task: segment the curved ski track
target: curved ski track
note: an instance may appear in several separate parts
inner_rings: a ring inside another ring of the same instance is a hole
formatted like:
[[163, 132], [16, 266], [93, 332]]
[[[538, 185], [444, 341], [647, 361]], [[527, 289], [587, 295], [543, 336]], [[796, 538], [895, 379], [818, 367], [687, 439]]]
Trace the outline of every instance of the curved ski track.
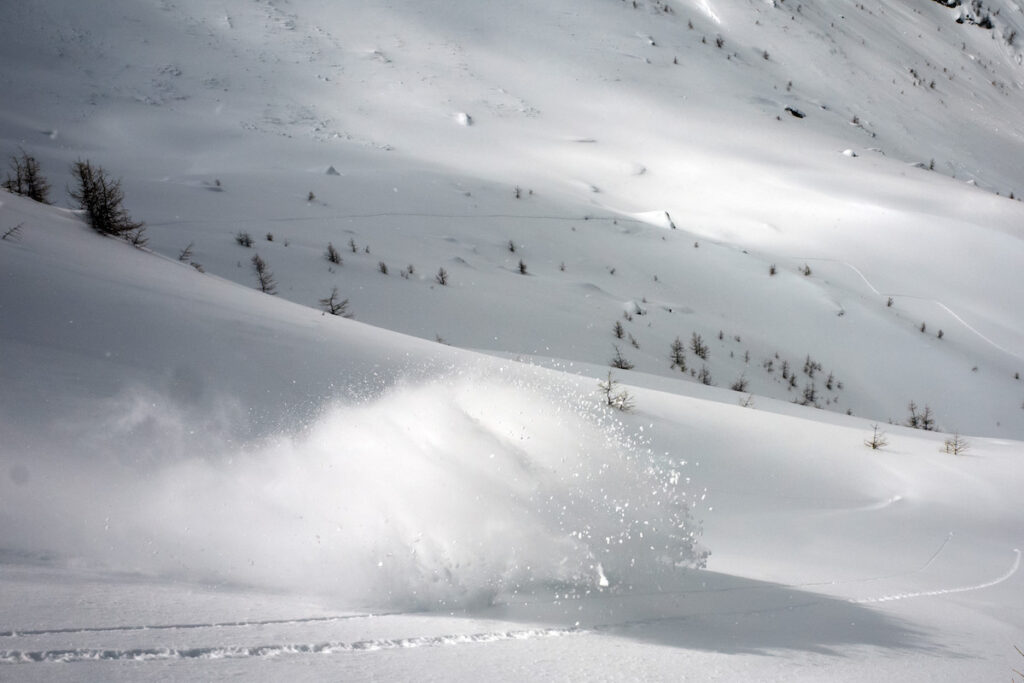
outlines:
[[[0, 650], [0, 664], [25, 664], [55, 662], [205, 660], [249, 658], [254, 657], [266, 658], [300, 654], [331, 654], [389, 650], [562, 637], [608, 631], [632, 626], [691, 619], [697, 614], [689, 614], [596, 625], [591, 627], [541, 628], [417, 637], [373, 639], [349, 642], [331, 641], [316, 643], [267, 644], [252, 646], [216, 646], [185, 648], [75, 648], [32, 651]], [[177, 624], [20, 630], [14, 629], [0, 633], [0, 637], [100, 632], [245, 627], [286, 624], [304, 624], [412, 614], [407, 612], [388, 612], [312, 618], [227, 622], [204, 624]], [[986, 582], [964, 586], [915, 592], [899, 593], [849, 600], [853, 604], [871, 604], [981, 590], [1006, 582], [1020, 570], [1021, 551], [1014, 548], [1014, 559], [1009, 569], [998, 577]], [[716, 614], [750, 614], [792, 609], [817, 604], [820, 600], [811, 599], [806, 602]], [[920, 572], [932, 564], [950, 540], [951, 534], [921, 567], [898, 576]], [[791, 587], [853, 583], [858, 581], [836, 581], [816, 584], [800, 584]], [[721, 588], [708, 591], [681, 591], [687, 593], [743, 590], [735, 588]], [[872, 581], [887, 577], [874, 577], [859, 581]]]

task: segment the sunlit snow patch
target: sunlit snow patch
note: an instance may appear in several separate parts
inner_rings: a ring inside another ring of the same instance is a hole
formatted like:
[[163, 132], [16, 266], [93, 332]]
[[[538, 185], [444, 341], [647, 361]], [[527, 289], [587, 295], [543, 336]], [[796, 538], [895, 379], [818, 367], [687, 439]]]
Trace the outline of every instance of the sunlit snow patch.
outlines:
[[721, 20], [714, 11], [709, 1], [710, 0], [698, 0], [698, 6], [701, 11], [717, 24], [721, 24]]

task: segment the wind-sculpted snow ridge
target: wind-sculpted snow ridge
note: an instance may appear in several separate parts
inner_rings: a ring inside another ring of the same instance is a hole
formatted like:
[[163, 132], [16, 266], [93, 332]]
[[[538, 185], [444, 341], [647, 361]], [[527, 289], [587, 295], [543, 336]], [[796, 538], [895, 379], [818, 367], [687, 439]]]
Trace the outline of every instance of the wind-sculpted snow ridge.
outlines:
[[[87, 460], [72, 453], [60, 454], [51, 465], [65, 473], [51, 497], [33, 498], [30, 491], [13, 487], [4, 507], [32, 544], [100, 560], [112, 567], [328, 593], [349, 603], [423, 609], [486, 604], [501, 596], [542, 588], [571, 593], [645, 586], [663, 572], [703, 564], [706, 553], [697, 542], [699, 531], [689, 515], [692, 501], [683, 460], [650, 452], [641, 427], [629, 427], [599, 403], [596, 393], [553, 383], [538, 369], [501, 369], [458, 372], [385, 391], [364, 402], [333, 407], [300, 436], [284, 436], [246, 448], [224, 443], [204, 457], [118, 453]], [[149, 432], [146, 437], [159, 449], [161, 434]]]

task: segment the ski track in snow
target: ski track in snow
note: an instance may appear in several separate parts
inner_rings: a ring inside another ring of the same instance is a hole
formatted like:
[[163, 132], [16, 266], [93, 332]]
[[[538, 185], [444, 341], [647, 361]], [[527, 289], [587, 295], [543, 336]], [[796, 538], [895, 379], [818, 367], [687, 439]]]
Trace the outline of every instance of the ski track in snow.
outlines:
[[872, 291], [875, 295], [882, 296], [881, 292], [877, 289], [859, 269], [852, 264], [844, 261], [839, 262], [845, 265], [855, 272]]
[[966, 322], [956, 313], [942, 302], [932, 300], [938, 305], [949, 313], [955, 319], [981, 339], [1000, 351], [1019, 359], [1024, 360], [1023, 357], [1003, 347], [991, 340]]
[[[371, 639], [351, 642], [333, 641], [317, 643], [268, 644], [253, 646], [216, 646], [185, 648], [75, 648], [32, 651], [0, 650], [0, 664], [68, 663], [108, 661], [130, 661], [207, 660], [253, 658], [269, 658], [291, 655], [327, 655], [356, 652], [366, 652], [552, 638], [612, 631], [632, 627], [687, 620], [702, 616], [752, 615], [812, 606], [825, 600], [810, 597], [806, 602], [753, 609], [721, 611], [633, 620], [596, 625], [591, 627], [541, 628], [450, 635]], [[302, 624], [408, 614], [399, 612], [299, 619], [195, 624], [11, 631], [0, 635], [9, 636], [91, 632], [187, 629], [227, 627], [243, 627], [273, 624]], [[921, 597], [932, 597], [980, 590], [998, 585], [1008, 580], [1018, 572], [1021, 562], [1021, 551], [1014, 548], [1015, 557], [1009, 570], [991, 581], [967, 586], [879, 596], [848, 600], [854, 604], [875, 604]], [[794, 588], [871, 581], [921, 572], [932, 564], [953, 537], [951, 533], [922, 566], [908, 573], [849, 581], [796, 584], [788, 586]], [[682, 591], [678, 593], [713, 593], [750, 589], [746, 587], [726, 587], [718, 589], [695, 591]]]
[[932, 554], [925, 563], [914, 569], [904, 572], [899, 572], [891, 574], [855, 579], [837, 580], [796, 584], [790, 584], [789, 587], [794, 588], [805, 588], [822, 586], [867, 583], [895, 578], [910, 576], [924, 571], [933, 564], [946, 547], [953, 537], [953, 533], [951, 531], [939, 546]]
[[550, 628], [456, 635], [427, 636], [393, 639], [378, 639], [350, 642], [327, 642], [321, 643], [248, 646], [217, 646], [179, 649], [175, 648], [97, 649], [84, 648], [36, 651], [0, 651], [0, 663], [14, 664], [58, 662], [64, 663], [104, 661], [143, 661], [235, 659], [257, 657], [264, 658], [300, 654], [325, 654], [402, 649], [561, 637], [587, 633], [586, 630], [570, 628]]
[[[837, 586], [850, 584], [867, 583], [910, 576], [924, 571], [933, 564], [953, 538], [953, 533], [950, 531], [939, 546], [921, 566], [907, 571], [883, 575], [849, 579], [840, 579], [779, 585], [786, 588], [797, 589], [812, 588], [826, 586]], [[741, 591], [762, 590], [761, 586], [728, 586], [719, 588], [677, 591], [668, 591], [657, 593], [631, 594], [635, 596], [674, 595], [693, 595], [711, 593], [723, 593]], [[896, 500], [891, 499], [883, 505], [887, 505]], [[902, 499], [898, 495], [896, 499]]]
[[936, 299], [918, 296], [892, 293], [887, 294], [879, 291], [857, 267], [848, 262], [836, 259], [813, 257], [807, 257], [799, 260], [837, 263], [846, 266], [856, 273], [871, 291], [878, 296], [888, 296], [919, 300], [933, 303], [944, 310], [967, 330], [992, 347], [1016, 359], [1024, 360], [1024, 357], [1000, 345], [992, 340], [968, 323], [950, 307], [941, 301]]
[[893, 594], [882, 596], [857, 599], [851, 599], [850, 602], [857, 604], [865, 604], [889, 602], [921, 597], [928, 597], [975, 591], [995, 586], [1008, 580], [1018, 572], [1021, 562], [1021, 553], [1019, 549], [1014, 549], [1015, 557], [1011, 567], [1002, 575], [988, 582], [966, 586], [926, 591]]
[[174, 624], [102, 626], [96, 627], [74, 627], [43, 629], [13, 629], [0, 632], [0, 637], [13, 637], [64, 634], [173, 630], [189, 630], [213, 628], [225, 628], [260, 627], [270, 625], [290, 625], [320, 623], [331, 623], [343, 621], [409, 614], [409, 612], [382, 612], [347, 615], [284, 619]]
[[898, 503], [904, 499], [899, 494], [891, 497], [862, 507], [844, 511], [845, 512], [871, 512], [880, 511]]

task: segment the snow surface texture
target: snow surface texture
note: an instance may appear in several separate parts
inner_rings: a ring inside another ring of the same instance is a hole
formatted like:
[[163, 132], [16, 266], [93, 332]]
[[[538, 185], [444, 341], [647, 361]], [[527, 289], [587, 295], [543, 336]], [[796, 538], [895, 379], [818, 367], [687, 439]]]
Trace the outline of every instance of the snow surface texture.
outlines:
[[[1021, 668], [1021, 534], [1024, 338], [1020, 281], [1024, 190], [1020, 3], [1000, 0], [948, 8], [937, 2], [637, 1], [481, 3], [403, 2], [108, 2], [99, 7], [56, 1], [6, 7], [0, 30], [0, 154], [35, 154], [63, 206], [70, 162], [85, 157], [123, 178], [128, 209], [148, 224], [149, 252], [89, 233], [78, 214], [0, 193], [0, 250], [0, 679], [268, 678], [513, 679], [561, 678], [998, 680]], [[595, 390], [617, 348], [636, 368], [614, 373], [636, 399], [635, 414], [607, 414]], [[933, 409], [940, 428], [970, 435], [965, 457], [942, 453], [947, 435], [899, 428], [910, 400]], [[686, 349], [687, 372], [669, 365], [670, 342], [698, 333], [709, 348], [705, 359]], [[258, 252], [278, 279], [278, 297], [259, 294], [249, 259]], [[358, 323], [316, 310], [335, 286]], [[889, 436], [880, 452], [863, 446], [877, 422]], [[330, 242], [342, 263], [323, 258]]]

